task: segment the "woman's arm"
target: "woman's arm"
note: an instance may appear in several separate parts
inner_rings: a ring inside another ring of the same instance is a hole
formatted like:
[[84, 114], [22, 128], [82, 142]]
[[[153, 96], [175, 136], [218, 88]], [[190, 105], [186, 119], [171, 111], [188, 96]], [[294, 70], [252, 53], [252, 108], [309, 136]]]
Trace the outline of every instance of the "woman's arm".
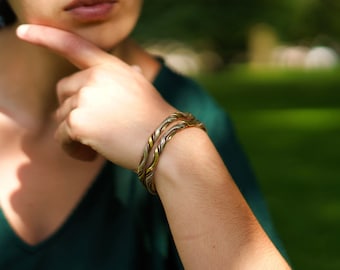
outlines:
[[186, 269], [290, 269], [285, 261], [264, 232], [249, 208], [232, 179], [215, 148], [204, 131], [196, 128], [189, 128], [177, 134], [167, 145], [161, 157], [155, 176], [155, 181], [158, 193], [165, 209], [174, 239], [182, 261]]

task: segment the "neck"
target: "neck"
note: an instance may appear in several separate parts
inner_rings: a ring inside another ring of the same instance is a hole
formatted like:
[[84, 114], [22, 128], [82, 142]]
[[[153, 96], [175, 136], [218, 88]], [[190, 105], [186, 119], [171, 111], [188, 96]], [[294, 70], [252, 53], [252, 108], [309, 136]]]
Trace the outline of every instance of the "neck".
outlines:
[[17, 39], [15, 35], [15, 27], [12, 28], [6, 28], [0, 31], [0, 111], [6, 113], [11, 117], [20, 122], [24, 122], [29, 125], [30, 122], [39, 123], [46, 121], [57, 106], [57, 102], [55, 88], [57, 81], [75, 71], [75, 68], [65, 60], [43, 48], [31, 45]]

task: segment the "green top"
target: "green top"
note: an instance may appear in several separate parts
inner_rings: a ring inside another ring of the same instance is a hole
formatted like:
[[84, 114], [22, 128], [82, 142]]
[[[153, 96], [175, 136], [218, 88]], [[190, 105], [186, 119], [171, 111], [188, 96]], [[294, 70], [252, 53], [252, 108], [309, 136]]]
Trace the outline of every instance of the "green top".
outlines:
[[[58, 231], [45, 241], [35, 246], [30, 246], [23, 242], [12, 230], [1, 211], [0, 212], [0, 269], [22, 270], [45, 269], [51, 270], [64, 269], [80, 270], [133, 269], [152, 269], [156, 270], [171, 269], [182, 269], [159, 198], [148, 194], [134, 173], [107, 162], [94, 183], [73, 212]], [[285, 253], [272, 227], [269, 216], [261, 195], [247, 161], [238, 143], [235, 138], [231, 122], [225, 112], [193, 81], [175, 73], [163, 65], [162, 69], [155, 80], [154, 84], [166, 100], [179, 110], [191, 112], [206, 125], [209, 134], [240, 189], [260, 222], [279, 249]]]

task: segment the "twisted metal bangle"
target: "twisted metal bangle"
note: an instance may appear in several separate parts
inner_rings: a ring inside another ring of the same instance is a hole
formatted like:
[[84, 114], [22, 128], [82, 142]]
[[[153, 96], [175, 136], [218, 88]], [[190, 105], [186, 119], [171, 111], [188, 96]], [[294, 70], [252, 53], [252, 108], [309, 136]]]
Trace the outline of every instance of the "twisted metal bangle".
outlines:
[[170, 128], [161, 139], [160, 142], [154, 151], [154, 156], [152, 161], [149, 167], [146, 169], [144, 181], [142, 181], [146, 188], [150, 193], [154, 195], [158, 193], [157, 192], [153, 178], [156, 169], [159, 162], [159, 158], [167, 143], [172, 139], [175, 134], [182, 130], [186, 128], [193, 127], [197, 127], [202, 129], [206, 131], [204, 125], [193, 117], [189, 120], [185, 120], [181, 121]]
[[142, 157], [139, 164], [137, 169], [136, 172], [141, 181], [144, 182], [146, 171], [146, 164], [148, 160], [151, 151], [154, 146], [155, 142], [159, 139], [160, 136], [169, 125], [174, 122], [181, 119], [191, 121], [196, 118], [190, 113], [176, 112], [168, 116], [151, 135], [148, 139], [147, 143], [144, 148]]

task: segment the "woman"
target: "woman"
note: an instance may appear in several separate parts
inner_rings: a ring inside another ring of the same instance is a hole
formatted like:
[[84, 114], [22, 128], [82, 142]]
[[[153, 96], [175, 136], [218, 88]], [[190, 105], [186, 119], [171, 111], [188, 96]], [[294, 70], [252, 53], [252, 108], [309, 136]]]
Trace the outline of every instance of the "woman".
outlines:
[[[129, 35], [136, 24], [142, 5], [142, 0], [50, 0], [10, 0], [0, 2], [4, 25], [0, 32], [0, 170], [0, 269], [180, 269], [183, 265], [187, 269], [289, 269], [288, 265], [265, 233], [240, 193], [239, 188], [262, 224], [275, 242], [266, 212], [251, 174], [232, 132], [228, 118], [197, 85], [167, 69], [161, 61], [151, 56], [130, 39]], [[172, 114], [179, 110], [191, 112], [205, 124], [212, 142], [200, 123], [187, 114]], [[138, 180], [135, 170], [149, 190], [159, 196], [150, 196]], [[170, 120], [171, 124], [160, 125], [164, 119]], [[175, 132], [161, 141], [170, 130]], [[156, 148], [164, 145], [159, 156]]]

